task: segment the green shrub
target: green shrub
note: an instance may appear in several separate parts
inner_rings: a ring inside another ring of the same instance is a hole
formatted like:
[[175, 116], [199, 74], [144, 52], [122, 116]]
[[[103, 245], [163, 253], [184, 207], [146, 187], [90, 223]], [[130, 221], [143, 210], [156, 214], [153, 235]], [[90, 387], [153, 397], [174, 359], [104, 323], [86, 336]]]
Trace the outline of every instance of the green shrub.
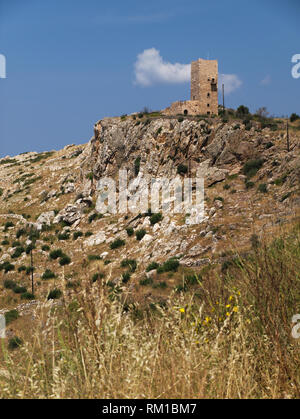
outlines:
[[59, 264], [62, 266], [63, 266], [67, 265], [71, 263], [71, 258], [68, 256], [64, 254], [63, 255], [59, 260]]
[[115, 249], [125, 245], [125, 240], [123, 240], [119, 238], [115, 240], [110, 244], [110, 248], [112, 249]]
[[44, 251], [49, 251], [50, 249], [51, 248], [47, 245], [43, 245], [41, 249]]
[[126, 228], [127, 235], [129, 236], [133, 236], [134, 232], [134, 229], [131, 227], [127, 227], [129, 228]]
[[42, 274], [41, 278], [44, 280], [46, 280], [50, 279], [55, 278], [55, 274], [49, 269], [46, 269], [44, 273]]
[[18, 318], [19, 316], [19, 314], [17, 310], [14, 309], [9, 311], [4, 314], [6, 325], [10, 324], [12, 322]]
[[140, 168], [141, 157], [137, 157], [134, 162], [134, 171], [136, 177], [139, 174]]
[[60, 290], [56, 288], [52, 290], [51, 290], [48, 295], [47, 298], [48, 300], [52, 299], [56, 299], [60, 298], [62, 294], [61, 290]]
[[230, 189], [231, 186], [229, 184], [225, 184], [223, 187], [224, 190], [226, 190]]
[[25, 251], [24, 247], [20, 246], [16, 247], [16, 248], [14, 252], [11, 256], [13, 259], [19, 258]]
[[249, 115], [249, 108], [243, 105], [242, 105], [238, 107], [237, 110], [237, 115], [241, 116], [248, 115]]
[[83, 235], [82, 231], [74, 231], [73, 236], [73, 240], [77, 240], [79, 238], [77, 237], [82, 237]]
[[177, 168], [177, 173], [180, 174], [186, 174], [188, 172], [188, 168], [187, 166], [183, 164], [179, 164]]
[[250, 178], [254, 176], [255, 176], [259, 169], [263, 166], [264, 160], [262, 159], [254, 159], [246, 162], [243, 167], [243, 174]]
[[146, 271], [147, 272], [148, 272], [152, 270], [157, 269], [159, 266], [160, 265], [156, 262], [152, 262], [147, 266]]
[[249, 189], [253, 187], [254, 186], [254, 182], [250, 181], [246, 179], [245, 181], [245, 185], [246, 189]]
[[177, 119], [179, 123], [183, 122], [184, 118], [182, 117], [180, 117]]
[[154, 279], [150, 278], [145, 277], [145, 278], [140, 280], [139, 283], [142, 286], [146, 286], [151, 285], [153, 284], [153, 280]]
[[155, 213], [151, 215], [150, 220], [151, 225], [154, 225], [162, 220], [163, 217], [161, 213]]
[[14, 293], [18, 294], [22, 294], [26, 292], [27, 292], [27, 288], [25, 287], [20, 286], [16, 285], [17, 286], [13, 289]]
[[180, 264], [178, 260], [175, 258], [170, 258], [160, 266], [157, 269], [157, 273], [172, 272], [170, 271], [176, 272]]
[[88, 256], [88, 260], [91, 261], [97, 260], [101, 260], [101, 257], [99, 255], [95, 255], [91, 254], [89, 255]]
[[1, 243], [1, 245], [5, 246], [8, 245], [9, 245], [9, 241], [6, 239], [4, 239]]
[[34, 273], [35, 268], [31, 266], [27, 266], [25, 271], [26, 275], [30, 275], [33, 271]]
[[83, 236], [83, 233], [80, 231], [77, 231], [73, 233], [73, 240], [78, 240], [76, 239]]
[[105, 274], [101, 272], [102, 273], [97, 272], [99, 273], [95, 273], [92, 277], [92, 281], [93, 283], [100, 279], [104, 279], [105, 278]]
[[4, 231], [5, 231], [9, 230], [7, 229], [14, 226], [13, 222], [6, 222], [4, 225]]
[[35, 297], [32, 293], [28, 292], [24, 292], [26, 293], [21, 294], [21, 299], [30, 300], [34, 300], [35, 298]]
[[0, 271], [3, 270], [4, 270], [5, 274], [6, 273], [10, 271], [13, 271], [15, 269], [14, 265], [9, 262], [8, 263], [7, 261], [0, 264]]
[[16, 283], [12, 280], [8, 279], [4, 281], [4, 288], [13, 290], [16, 286]]
[[15, 336], [11, 338], [10, 338], [8, 343], [8, 347], [10, 350], [14, 350], [20, 347], [23, 343], [22, 339], [18, 338], [20, 337]]
[[300, 116], [295, 113], [292, 113], [290, 117], [290, 122], [293, 122], [299, 119], [300, 119]]
[[18, 267], [18, 272], [21, 272], [26, 271], [26, 266], [24, 265], [22, 265]]
[[90, 231], [88, 231], [85, 233], [85, 237], [89, 237], [93, 235], [94, 234]]
[[58, 236], [58, 240], [62, 241], [63, 240], [68, 240], [70, 237], [69, 233], [65, 232], [64, 233], [60, 233]]
[[25, 251], [27, 255], [31, 253], [30, 252], [34, 249], [35, 249], [35, 245], [32, 243], [30, 244], [26, 247]]
[[95, 213], [91, 214], [88, 218], [88, 222], [91, 223], [95, 220], [103, 218], [103, 214], [99, 213]]
[[127, 283], [130, 279], [130, 275], [131, 276], [129, 272], [126, 272], [122, 274], [122, 281], [123, 283]]
[[259, 183], [258, 190], [258, 191], [262, 193], [266, 193], [268, 192], [267, 185], [264, 183], [260, 184]]
[[145, 235], [146, 233], [146, 230], [142, 229], [139, 229], [141, 230], [138, 230], [135, 232], [136, 238], [139, 242]]
[[122, 260], [122, 261], [120, 265], [122, 267], [129, 267], [129, 268], [131, 272], [135, 272], [136, 268], [137, 268], [137, 264], [136, 260], [132, 259], [126, 259]]
[[51, 259], [53, 259], [54, 260], [59, 258], [63, 256], [63, 251], [60, 249], [56, 249], [52, 251], [51, 251], [49, 255]]

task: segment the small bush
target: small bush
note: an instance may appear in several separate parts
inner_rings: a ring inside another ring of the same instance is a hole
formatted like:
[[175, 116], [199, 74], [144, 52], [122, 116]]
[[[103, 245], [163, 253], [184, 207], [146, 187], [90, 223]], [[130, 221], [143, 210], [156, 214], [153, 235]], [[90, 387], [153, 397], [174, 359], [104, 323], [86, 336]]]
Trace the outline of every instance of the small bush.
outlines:
[[59, 259], [59, 263], [62, 267], [63, 266], [67, 265], [71, 263], [71, 258], [69, 256], [65, 255], [64, 255]]
[[154, 279], [150, 278], [145, 277], [145, 278], [139, 281], [139, 284], [142, 286], [146, 286], [151, 285], [153, 284], [153, 280]]
[[123, 267], [129, 267], [131, 272], [135, 272], [136, 268], [137, 268], [137, 264], [136, 260], [132, 259], [125, 259], [121, 262], [120, 266]]
[[17, 286], [13, 289], [14, 293], [18, 294], [22, 294], [26, 292], [27, 292], [27, 288], [25, 287], [20, 286], [16, 285]]
[[174, 258], [170, 258], [162, 265], [157, 268], [157, 273], [172, 272], [170, 271], [176, 272], [180, 264], [178, 260]]
[[19, 337], [15, 336], [15, 337], [10, 338], [8, 343], [8, 347], [10, 350], [14, 350], [20, 347], [23, 343], [23, 342]]
[[147, 266], [146, 271], [147, 272], [148, 272], [152, 270], [157, 269], [159, 266], [160, 265], [156, 262], [152, 262]]
[[95, 220], [103, 218], [103, 214], [99, 213], [95, 213], [91, 214], [88, 218], [88, 222], [91, 223]]
[[90, 261], [99, 260], [102, 258], [98, 255], [96, 255], [91, 254], [89, 255], [88, 256], [88, 260]]
[[262, 166], [264, 162], [264, 160], [262, 159], [255, 159], [247, 161], [243, 167], [243, 174], [247, 176], [249, 178], [255, 176], [258, 171]]
[[25, 251], [24, 247], [20, 246], [16, 247], [16, 248], [14, 252], [11, 256], [13, 259], [19, 258]]
[[142, 240], [142, 239], [145, 235], [146, 234], [146, 230], [142, 229], [138, 230], [137, 230], [135, 234], [136, 235], [136, 239], [139, 241]]
[[122, 274], [122, 281], [123, 283], [127, 283], [130, 279], [130, 273], [128, 272], [126, 272]]
[[151, 215], [150, 220], [151, 225], [154, 225], [162, 220], [163, 217], [161, 213], [155, 213]]
[[63, 251], [60, 249], [56, 249], [52, 251], [51, 251], [49, 255], [51, 259], [53, 259], [54, 260], [59, 258], [63, 256]]
[[47, 245], [43, 245], [41, 249], [44, 251], [46, 251], [46, 252], [50, 250], [50, 247]]
[[15, 320], [19, 317], [19, 314], [17, 310], [13, 309], [14, 310], [11, 310], [5, 313], [5, 316], [4, 314], [6, 325], [7, 325], [14, 321]]
[[55, 274], [49, 269], [46, 269], [44, 273], [42, 274], [41, 278], [44, 280], [46, 280], [50, 279], [55, 278]]
[[268, 192], [267, 185], [264, 183], [260, 184], [259, 183], [258, 190], [258, 191], [262, 193], [266, 193]]
[[6, 261], [1, 264], [0, 265], [0, 271], [3, 270], [4, 270], [5, 273], [9, 273], [7, 272], [12, 271], [15, 269], [14, 265]]
[[78, 239], [77, 238], [84, 236], [82, 235], [84, 234], [80, 231], [77, 231], [73, 233], [73, 239], [74, 241]]
[[300, 116], [295, 113], [292, 113], [290, 117], [290, 122], [293, 122], [299, 119], [300, 119]]
[[104, 279], [105, 278], [105, 274], [101, 272], [102, 273], [97, 272], [99, 273], [95, 273], [92, 277], [92, 281], [93, 283], [100, 279]]
[[56, 289], [51, 290], [48, 295], [47, 298], [48, 300], [52, 299], [56, 299], [60, 298], [62, 294], [61, 290], [60, 290], [56, 288]]
[[112, 249], [115, 249], [125, 245], [125, 240], [119, 239], [119, 238], [115, 240], [110, 244], [110, 248]]
[[7, 280], [4, 281], [4, 287], [5, 289], [9, 289], [13, 290], [16, 286], [16, 283], [12, 280], [7, 279]]
[[36, 299], [35, 298], [35, 297], [32, 293], [28, 292], [23, 292], [25, 293], [21, 294], [21, 299], [30, 300]]
[[177, 168], [177, 173], [180, 174], [186, 174], [188, 172], [188, 168], [187, 166], [183, 164], [179, 164]]
[[250, 188], [254, 187], [254, 182], [250, 181], [246, 179], [245, 181], [245, 185], [246, 189], [250, 189]]
[[68, 240], [70, 237], [69, 233], [65, 232], [66, 233], [60, 233], [58, 236], [58, 240], [62, 241], [64, 240]]
[[131, 227], [127, 228], [126, 229], [127, 235], [129, 236], [133, 236], [134, 232], [134, 229]]
[[134, 171], [136, 177], [138, 175], [140, 170], [140, 165], [141, 159], [142, 158], [138, 157], [135, 159], [134, 166]]

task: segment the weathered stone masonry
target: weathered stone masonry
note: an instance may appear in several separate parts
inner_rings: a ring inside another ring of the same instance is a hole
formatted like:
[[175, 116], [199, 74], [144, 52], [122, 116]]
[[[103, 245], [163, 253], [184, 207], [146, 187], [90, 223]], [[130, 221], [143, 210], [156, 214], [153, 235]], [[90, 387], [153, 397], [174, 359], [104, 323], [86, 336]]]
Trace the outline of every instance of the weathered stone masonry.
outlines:
[[207, 115], [218, 115], [218, 60], [209, 60], [199, 59], [191, 63], [191, 100], [187, 101], [180, 101], [172, 103], [171, 106], [163, 110], [163, 114], [168, 115], [181, 114], [198, 115], [196, 114]]

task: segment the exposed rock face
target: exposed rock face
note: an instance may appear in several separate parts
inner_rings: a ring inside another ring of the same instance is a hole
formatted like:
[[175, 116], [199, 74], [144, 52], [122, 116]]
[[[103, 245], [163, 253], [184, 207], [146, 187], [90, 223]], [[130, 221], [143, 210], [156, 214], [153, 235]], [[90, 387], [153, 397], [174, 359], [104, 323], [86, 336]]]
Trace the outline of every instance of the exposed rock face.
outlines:
[[[144, 121], [127, 117], [124, 121], [117, 118], [106, 118], [95, 124], [95, 134], [84, 153], [82, 169], [83, 190], [87, 193], [94, 192], [97, 180], [103, 177], [116, 177], [119, 169], [127, 169], [129, 180], [133, 179], [138, 172], [144, 176], [175, 178], [179, 165], [186, 166], [189, 175], [195, 177], [199, 171], [206, 178], [206, 186], [210, 186], [225, 179], [226, 174], [232, 169], [233, 165], [240, 165], [250, 158], [254, 158], [260, 154], [257, 144], [258, 136], [254, 130], [246, 131], [242, 123], [239, 129], [234, 129], [234, 124], [225, 124], [219, 123], [211, 125], [205, 120], [191, 120], [186, 119], [180, 122], [175, 118], [162, 117]], [[88, 179], [86, 175], [91, 172], [93, 173], [93, 183]]]

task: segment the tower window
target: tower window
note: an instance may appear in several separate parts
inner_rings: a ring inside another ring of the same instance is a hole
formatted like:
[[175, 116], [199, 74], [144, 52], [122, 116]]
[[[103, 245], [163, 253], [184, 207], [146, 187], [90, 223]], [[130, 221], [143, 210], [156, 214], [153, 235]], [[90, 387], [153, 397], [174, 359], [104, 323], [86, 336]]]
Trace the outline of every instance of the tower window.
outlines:
[[207, 107], [210, 107], [210, 104], [207, 104]]
[[209, 98], [210, 97], [210, 93], [207, 93], [207, 97]]

